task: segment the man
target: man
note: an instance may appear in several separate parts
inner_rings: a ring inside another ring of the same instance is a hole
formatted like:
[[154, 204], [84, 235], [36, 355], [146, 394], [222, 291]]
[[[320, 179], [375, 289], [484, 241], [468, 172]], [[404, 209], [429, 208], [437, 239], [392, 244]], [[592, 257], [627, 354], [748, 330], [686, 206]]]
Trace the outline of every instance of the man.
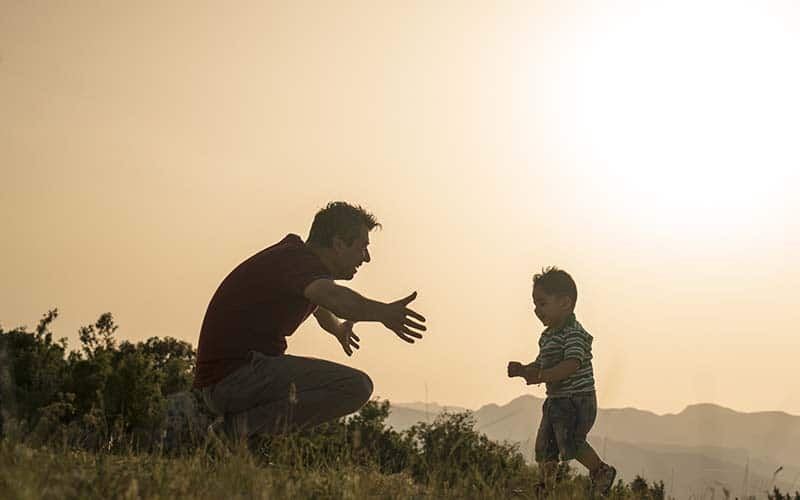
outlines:
[[352, 413], [369, 400], [373, 387], [371, 379], [361, 371], [325, 360], [286, 355], [287, 339], [312, 313], [323, 329], [335, 336], [348, 356], [359, 347], [359, 338], [352, 330], [356, 321], [378, 321], [407, 343], [423, 337], [425, 317], [407, 307], [416, 297], [416, 292], [402, 299], [388, 303], [371, 300], [333, 280], [352, 280], [360, 265], [371, 260], [368, 248], [370, 230], [380, 226], [374, 216], [360, 207], [343, 202], [332, 202], [316, 214], [306, 241], [292, 234], [241, 263], [222, 282], [209, 304], [200, 333], [194, 386], [202, 390], [203, 398], [213, 412], [224, 417], [223, 430], [228, 435], [247, 436], [272, 433], [286, 428], [313, 425]]

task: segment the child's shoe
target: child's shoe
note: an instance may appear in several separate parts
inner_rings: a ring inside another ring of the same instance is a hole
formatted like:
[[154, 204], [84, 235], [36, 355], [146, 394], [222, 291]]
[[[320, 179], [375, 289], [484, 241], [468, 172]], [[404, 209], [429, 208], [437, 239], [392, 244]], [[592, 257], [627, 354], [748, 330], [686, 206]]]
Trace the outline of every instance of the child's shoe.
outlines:
[[591, 479], [594, 492], [598, 493], [603, 496], [607, 495], [614, 483], [617, 473], [615, 468], [603, 462], [599, 468], [590, 474]]

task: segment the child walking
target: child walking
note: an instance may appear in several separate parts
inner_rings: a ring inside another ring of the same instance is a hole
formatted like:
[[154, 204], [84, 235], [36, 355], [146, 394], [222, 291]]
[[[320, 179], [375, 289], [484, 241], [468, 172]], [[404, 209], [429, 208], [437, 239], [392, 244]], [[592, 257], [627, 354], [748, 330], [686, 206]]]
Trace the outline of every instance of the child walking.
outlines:
[[542, 418], [535, 442], [535, 458], [542, 473], [544, 489], [554, 488], [559, 459], [566, 462], [574, 458], [589, 469], [593, 492], [606, 495], [613, 484], [616, 476], [616, 469], [602, 461], [587, 441], [587, 435], [595, 421], [597, 410], [597, 404], [592, 363], [592, 337], [577, 320], [574, 311], [577, 298], [577, 287], [571, 276], [563, 270], [550, 266], [533, 277], [533, 300], [536, 315], [545, 327], [539, 339], [539, 354], [533, 362], [526, 365], [513, 361], [508, 364], [508, 377], [523, 377], [529, 385], [545, 382], [547, 397], [542, 408]]

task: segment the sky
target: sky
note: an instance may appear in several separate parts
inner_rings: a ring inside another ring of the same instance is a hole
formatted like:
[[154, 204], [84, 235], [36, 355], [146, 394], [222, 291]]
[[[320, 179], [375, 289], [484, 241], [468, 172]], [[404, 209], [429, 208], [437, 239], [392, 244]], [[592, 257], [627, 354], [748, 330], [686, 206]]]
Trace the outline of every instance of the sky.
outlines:
[[289, 353], [332, 359], [367, 371], [375, 383], [375, 396], [399, 402], [428, 401], [473, 408], [545, 391], [505, 377], [508, 360], [532, 361], [542, 327], [531, 312], [531, 276], [547, 265], [569, 270], [578, 283], [577, 317], [592, 335], [599, 405], [675, 413], [692, 403], [711, 402], [742, 411], [780, 410], [800, 416], [800, 392], [797, 388], [800, 258], [798, 218], [800, 103], [800, 8], [791, 2], [475, 1], [210, 2], [0, 1], [0, 326], [33, 328], [48, 308], [60, 310], [52, 330], [78, 348], [77, 329], [112, 311], [123, 340], [169, 335], [196, 344], [205, 309], [218, 284], [239, 262], [292, 232], [306, 237], [314, 213], [332, 199], [360, 204], [374, 213], [384, 228], [371, 234], [371, 260], [348, 285], [370, 298], [388, 301], [419, 291], [413, 307], [429, 319], [425, 340], [409, 346], [376, 324], [357, 324], [363, 347], [352, 359], [310, 319], [289, 340]]

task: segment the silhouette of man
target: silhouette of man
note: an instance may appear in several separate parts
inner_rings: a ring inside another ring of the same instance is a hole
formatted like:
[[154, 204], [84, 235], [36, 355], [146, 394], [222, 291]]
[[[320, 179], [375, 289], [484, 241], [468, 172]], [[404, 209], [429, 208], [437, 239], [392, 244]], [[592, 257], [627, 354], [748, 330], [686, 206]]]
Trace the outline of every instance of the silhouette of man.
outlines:
[[372, 381], [364, 372], [326, 360], [288, 355], [286, 340], [312, 313], [323, 329], [335, 336], [348, 356], [359, 347], [359, 338], [353, 331], [354, 321], [378, 321], [407, 343], [423, 337], [425, 317], [407, 307], [416, 297], [416, 292], [394, 302], [385, 303], [369, 299], [333, 280], [351, 280], [361, 265], [370, 261], [369, 232], [380, 225], [372, 214], [360, 207], [343, 202], [332, 202], [316, 214], [306, 242], [293, 233], [242, 262], [222, 282], [212, 298], [206, 312], [200, 333], [194, 387], [201, 389], [204, 401], [215, 414], [224, 417], [222, 432], [231, 436], [249, 436], [276, 432], [288, 427], [310, 426], [353, 413], [369, 400], [373, 389]]

